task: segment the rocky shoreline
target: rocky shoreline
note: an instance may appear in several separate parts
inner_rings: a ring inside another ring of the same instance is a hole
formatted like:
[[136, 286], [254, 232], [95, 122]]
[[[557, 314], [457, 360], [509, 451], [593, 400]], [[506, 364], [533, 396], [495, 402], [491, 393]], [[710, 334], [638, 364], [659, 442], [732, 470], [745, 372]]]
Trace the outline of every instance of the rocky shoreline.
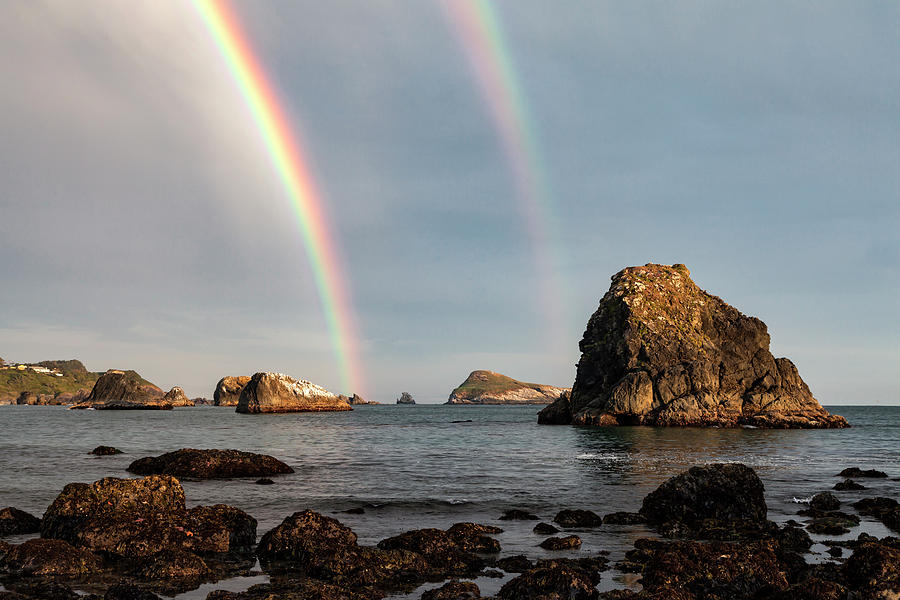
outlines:
[[[835, 474], [835, 492], [823, 490], [798, 511], [797, 519], [780, 525], [768, 520], [763, 483], [751, 468], [735, 463], [700, 465], [670, 478], [641, 500], [636, 498], [633, 512], [603, 514], [581, 507], [562, 507], [553, 515], [535, 515], [513, 507], [490, 523], [459, 522], [445, 529], [420, 529], [394, 535], [370, 545], [360, 544], [356, 533], [335, 517], [307, 509], [285, 516], [281, 523], [265, 532], [257, 532], [257, 521], [250, 514], [226, 504], [188, 508], [178, 476], [195, 479], [268, 475], [294, 477], [292, 468], [274, 457], [231, 450], [184, 450], [133, 461], [129, 471], [153, 474], [137, 479], [104, 478], [90, 484], [72, 483], [65, 487], [40, 518], [10, 507], [0, 511], [0, 536], [40, 534], [15, 545], [0, 541], [0, 600], [77, 599], [76, 590], [90, 600], [151, 600], [239, 576], [265, 573], [269, 581], [240, 592], [212, 591], [208, 600], [318, 599], [322, 600], [377, 599], [415, 591], [427, 600], [483, 598], [473, 579], [503, 577], [496, 599], [712, 599], [893, 598], [900, 590], [900, 539], [889, 536], [878, 539], [863, 533], [857, 539], [831, 543], [828, 562], [809, 560], [810, 532], [848, 532], [864, 521], [878, 522], [900, 533], [900, 506], [893, 498], [867, 497], [846, 506], [839, 484], [885, 478], [885, 473], [853, 467]], [[634, 528], [637, 538], [622, 560], [612, 560], [607, 552], [566, 556], [581, 545], [581, 534], [608, 527]], [[503, 530], [512, 521], [533, 522], [534, 546], [555, 551], [550, 559], [503, 553]], [[641, 588], [596, 590], [613, 572], [636, 574]], [[252, 570], [258, 559], [263, 573]], [[646, 537], [648, 527], [657, 537]]]

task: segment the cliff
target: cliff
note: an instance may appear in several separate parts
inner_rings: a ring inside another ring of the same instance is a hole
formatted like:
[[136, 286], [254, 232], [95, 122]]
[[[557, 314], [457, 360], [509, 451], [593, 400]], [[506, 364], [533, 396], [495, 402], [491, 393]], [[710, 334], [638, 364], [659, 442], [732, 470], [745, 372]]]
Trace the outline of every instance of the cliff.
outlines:
[[74, 409], [121, 410], [136, 409], [173, 409], [170, 399], [176, 397], [178, 388], [174, 388], [169, 397], [158, 387], [143, 378], [134, 371], [109, 370], [98, 378], [90, 394], [85, 401], [70, 407]]
[[59, 360], [57, 361], [42, 361], [33, 365], [57, 371], [60, 374], [37, 372], [29, 368], [19, 370], [10, 365], [0, 365], [0, 404], [69, 404], [83, 399], [89, 392], [101, 374], [89, 372], [79, 360]]
[[549, 404], [558, 399], [568, 389], [539, 384], [522, 382], [496, 372], [481, 370], [472, 372], [463, 383], [450, 394], [447, 404]]
[[216, 406], [237, 406], [243, 387], [252, 379], [248, 376], [225, 376], [218, 382], [214, 392], [213, 401]]
[[790, 359], [773, 357], [769, 349], [770, 337], [763, 321], [745, 315], [719, 298], [702, 290], [693, 282], [685, 265], [649, 265], [624, 269], [612, 277], [612, 284], [589, 321], [580, 344], [581, 356], [571, 397], [542, 411], [538, 422], [589, 425], [686, 425], [731, 427], [745, 425], [780, 428], [824, 428], [849, 426], [843, 417], [828, 414], [817, 402]]

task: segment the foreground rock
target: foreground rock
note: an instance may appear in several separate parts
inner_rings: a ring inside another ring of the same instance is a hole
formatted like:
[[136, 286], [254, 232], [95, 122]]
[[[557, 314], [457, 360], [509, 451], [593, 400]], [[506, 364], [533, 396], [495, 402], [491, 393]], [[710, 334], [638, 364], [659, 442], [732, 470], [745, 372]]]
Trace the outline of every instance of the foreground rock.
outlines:
[[560, 388], [546, 385], [522, 382], [496, 372], [481, 370], [472, 372], [463, 383], [450, 394], [447, 404], [481, 404], [485, 405], [502, 404], [549, 404], [558, 399], [562, 393], [569, 392], [569, 388]]
[[263, 372], [255, 374], [243, 389], [235, 412], [248, 414], [269, 413], [343, 411], [352, 410], [351, 406], [341, 397], [305, 380], [297, 380], [284, 374]]
[[32, 539], [10, 549], [5, 558], [6, 566], [16, 574], [32, 576], [41, 575], [75, 576], [92, 574], [101, 570], [102, 564], [100, 558], [85, 549], [74, 547], [64, 541], [52, 539]]
[[169, 475], [180, 478], [215, 479], [241, 477], [260, 477], [294, 473], [290, 466], [271, 456], [233, 450], [220, 450], [216, 449], [204, 450], [185, 448], [156, 457], [145, 457], [132, 462], [127, 470], [138, 475]]
[[416, 403], [412, 396], [407, 392], [402, 392], [400, 397], [396, 400], [396, 404], [403, 405], [412, 405], [416, 404]]
[[580, 560], [560, 559], [539, 561], [535, 567], [524, 572], [504, 585], [496, 596], [500, 600], [591, 600], [599, 597], [596, 588], [601, 579], [600, 571], [605, 569], [606, 560], [602, 558], [589, 558]]
[[242, 391], [244, 387], [250, 380], [251, 376], [226, 376], [219, 380], [216, 386], [214, 393], [213, 401], [216, 406], [237, 406]]
[[542, 411], [539, 422], [551, 424], [569, 422], [580, 425], [741, 426], [815, 428], [847, 427], [845, 418], [831, 415], [819, 405], [789, 359], [773, 357], [769, 350], [769, 335], [763, 321], [746, 315], [696, 286], [684, 265], [648, 265], [623, 269], [612, 278], [612, 285], [588, 323], [580, 347], [582, 353], [567, 410], [564, 399]]
[[185, 506], [184, 492], [178, 480], [170, 476], [152, 476], [139, 479], [105, 478], [91, 484], [75, 483], [67, 485], [46, 511], [41, 523], [41, 537], [63, 540], [75, 546], [127, 560], [142, 560], [164, 550], [181, 549], [201, 554], [245, 553], [251, 549], [256, 540], [256, 521], [244, 512], [226, 505], [200, 506], [188, 510]]
[[639, 514], [666, 536], [711, 537], [719, 539], [728, 539], [768, 529], [767, 508], [764, 498], [764, 486], [754, 471], [743, 464], [712, 464], [693, 468], [668, 480], [644, 498]]
[[15, 535], [29, 534], [38, 532], [40, 527], [40, 519], [26, 512], [13, 507], [6, 507], [0, 511], [0, 537]]
[[172, 404], [165, 399], [165, 394], [160, 388], [145, 380], [134, 371], [109, 370], [98, 378], [89, 396], [85, 401], [69, 407], [73, 409], [81, 409], [92, 408], [98, 410], [159, 409], [167, 410], [173, 408]]

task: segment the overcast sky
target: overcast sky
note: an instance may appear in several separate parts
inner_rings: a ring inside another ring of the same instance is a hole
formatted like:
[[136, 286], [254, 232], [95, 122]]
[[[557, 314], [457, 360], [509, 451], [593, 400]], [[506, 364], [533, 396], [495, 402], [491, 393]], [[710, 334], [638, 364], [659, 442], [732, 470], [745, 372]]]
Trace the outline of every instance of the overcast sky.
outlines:
[[[583, 327], [618, 269], [647, 262], [686, 263], [699, 285], [768, 324], [775, 355], [790, 357], [823, 404], [896, 404], [900, 399], [900, 201], [900, 4], [887, 2], [605, 2], [510, 0], [496, 4], [533, 122], [548, 181], [552, 263], [564, 348], [548, 342], [547, 288], [500, 142], [463, 48], [439, 3], [319, 0], [308, 2], [237, 2], [233, 5], [304, 142], [341, 248], [359, 325], [368, 398], [389, 402], [407, 390], [420, 402], [441, 402], [472, 369], [491, 369], [528, 381], [571, 386]], [[210, 397], [219, 377], [274, 369], [341, 391], [340, 376], [299, 231], [247, 109], [197, 14], [186, 2], [8, 1], [0, 3], [0, 354], [21, 361], [78, 357], [92, 370], [131, 367], [159, 385]]]

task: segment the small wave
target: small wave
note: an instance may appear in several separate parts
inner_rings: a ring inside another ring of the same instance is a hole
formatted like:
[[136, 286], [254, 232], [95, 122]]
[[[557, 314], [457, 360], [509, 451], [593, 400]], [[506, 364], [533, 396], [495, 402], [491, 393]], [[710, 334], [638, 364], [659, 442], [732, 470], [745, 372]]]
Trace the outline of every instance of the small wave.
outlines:
[[449, 499], [449, 504], [454, 505], [461, 505], [468, 504], [472, 503], [469, 500], [465, 499], [451, 499], [450, 501]]
[[613, 454], [603, 453], [583, 453], [576, 456], [576, 460], [608, 460], [613, 461], [624, 460], [624, 457]]
[[812, 500], [813, 496], [808, 496], [810, 497], [802, 498], [792, 497], [792, 501], [795, 503], [800, 504], [809, 504]]

